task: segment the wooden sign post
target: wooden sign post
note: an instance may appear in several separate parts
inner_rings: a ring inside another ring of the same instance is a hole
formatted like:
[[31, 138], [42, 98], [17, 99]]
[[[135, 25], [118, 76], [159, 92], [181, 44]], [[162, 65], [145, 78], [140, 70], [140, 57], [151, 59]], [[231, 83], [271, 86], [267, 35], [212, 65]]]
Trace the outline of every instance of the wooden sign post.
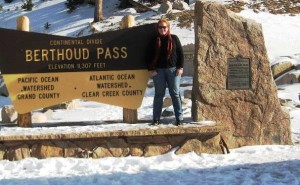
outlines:
[[[32, 127], [31, 111], [27, 113], [22, 114], [18, 114], [18, 118], [17, 122], [19, 127]], [[29, 18], [25, 16], [22, 16], [17, 19], [17, 30], [24, 31], [30, 32], [29, 31]]]
[[[136, 123], [138, 120], [137, 109], [131, 109], [123, 108], [123, 122], [128, 123]], [[121, 22], [120, 28], [123, 29], [133, 27], [135, 24], [135, 20], [133, 16], [131, 15], [127, 15], [129, 16], [124, 16]]]

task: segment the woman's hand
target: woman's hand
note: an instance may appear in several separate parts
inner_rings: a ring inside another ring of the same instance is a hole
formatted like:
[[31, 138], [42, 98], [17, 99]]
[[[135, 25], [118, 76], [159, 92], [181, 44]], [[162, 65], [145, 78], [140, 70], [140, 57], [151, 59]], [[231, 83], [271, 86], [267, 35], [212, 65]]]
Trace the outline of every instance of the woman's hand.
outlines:
[[181, 76], [183, 73], [183, 68], [178, 68], [180, 69], [176, 69], [176, 76]]
[[151, 77], [153, 77], [157, 75], [157, 71], [156, 70], [153, 70], [149, 71], [150, 78]]

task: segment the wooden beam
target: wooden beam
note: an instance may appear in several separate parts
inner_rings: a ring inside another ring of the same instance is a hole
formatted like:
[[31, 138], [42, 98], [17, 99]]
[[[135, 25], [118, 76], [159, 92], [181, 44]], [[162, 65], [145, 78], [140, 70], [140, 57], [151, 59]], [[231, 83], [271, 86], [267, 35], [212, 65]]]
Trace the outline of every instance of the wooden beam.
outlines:
[[[123, 122], [128, 123], [136, 123], [138, 121], [137, 110], [135, 109], [131, 109], [123, 108]], [[121, 29], [132, 27], [134, 24], [135, 26], [135, 20], [133, 16], [129, 15], [128, 16], [124, 16], [122, 19], [120, 26]]]
[[[19, 127], [32, 127], [32, 125], [31, 112], [23, 114], [18, 114], [18, 117], [17, 122]], [[29, 18], [25, 16], [19, 16], [17, 20], [17, 30], [23, 31], [27, 31], [27, 33], [30, 29]], [[25, 104], [24, 106], [26, 106]]]

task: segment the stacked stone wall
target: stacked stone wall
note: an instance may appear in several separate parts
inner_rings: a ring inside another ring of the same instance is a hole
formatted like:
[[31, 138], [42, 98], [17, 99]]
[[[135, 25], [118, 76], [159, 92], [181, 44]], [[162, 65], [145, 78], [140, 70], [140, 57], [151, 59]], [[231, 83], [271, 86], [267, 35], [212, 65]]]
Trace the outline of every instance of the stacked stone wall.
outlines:
[[222, 126], [207, 126], [202, 127], [198, 126], [188, 126], [190, 127], [159, 129], [150, 129], [129, 131], [104, 132], [85, 134], [66, 134], [27, 136], [5, 136], [1, 137], [2, 142], [0, 144], [0, 160], [10, 160], [12, 161], [19, 160], [30, 157], [41, 159], [53, 157], [95, 158], [112, 157], [141, 156], [149, 157], [150, 156], [160, 155], [175, 150], [175, 154], [182, 154], [190, 152], [194, 152], [198, 154], [205, 153], [215, 153], [219, 154], [225, 151], [220, 144], [223, 136], [228, 130]]

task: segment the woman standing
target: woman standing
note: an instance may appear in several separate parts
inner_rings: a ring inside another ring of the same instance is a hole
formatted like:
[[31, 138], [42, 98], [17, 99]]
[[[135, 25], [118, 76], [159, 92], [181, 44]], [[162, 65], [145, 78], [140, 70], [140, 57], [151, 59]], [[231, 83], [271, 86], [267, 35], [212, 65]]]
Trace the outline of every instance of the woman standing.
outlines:
[[153, 78], [155, 89], [155, 93], [153, 105], [153, 125], [159, 125], [160, 121], [163, 103], [163, 99], [165, 95], [166, 87], [168, 87], [169, 91], [172, 101], [176, 119], [176, 125], [182, 125], [183, 115], [181, 99], [180, 92], [180, 84], [181, 76], [183, 72], [183, 67], [184, 59], [182, 47], [178, 37], [170, 33], [170, 23], [166, 19], [162, 19], [157, 22], [156, 28], [158, 32], [157, 36], [153, 40], [153, 45], [154, 51], [152, 59], [149, 63], [148, 68], [150, 76]]

